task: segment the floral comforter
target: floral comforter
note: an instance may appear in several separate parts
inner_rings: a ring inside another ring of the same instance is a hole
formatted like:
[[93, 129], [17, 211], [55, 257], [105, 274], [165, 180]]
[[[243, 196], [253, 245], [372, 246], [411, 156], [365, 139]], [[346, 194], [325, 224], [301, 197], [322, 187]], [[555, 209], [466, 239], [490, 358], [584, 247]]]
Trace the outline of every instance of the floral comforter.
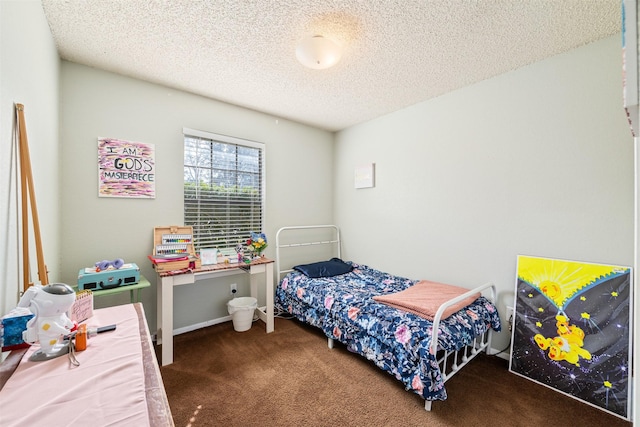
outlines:
[[[442, 375], [435, 356], [429, 352], [433, 323], [425, 318], [374, 301], [372, 296], [400, 292], [417, 282], [382, 272], [361, 264], [351, 263], [354, 267], [353, 272], [328, 278], [312, 279], [297, 271], [290, 272], [281, 282], [276, 291], [276, 308], [291, 314], [300, 320], [322, 329], [327, 336], [345, 344], [349, 350], [367, 358], [402, 382], [406, 387], [427, 400], [445, 400], [447, 396]], [[480, 297], [473, 303], [441, 322], [438, 335], [439, 347], [446, 350], [456, 350], [471, 343], [475, 337], [485, 332], [490, 328], [499, 331], [501, 327], [496, 307], [484, 297]]]

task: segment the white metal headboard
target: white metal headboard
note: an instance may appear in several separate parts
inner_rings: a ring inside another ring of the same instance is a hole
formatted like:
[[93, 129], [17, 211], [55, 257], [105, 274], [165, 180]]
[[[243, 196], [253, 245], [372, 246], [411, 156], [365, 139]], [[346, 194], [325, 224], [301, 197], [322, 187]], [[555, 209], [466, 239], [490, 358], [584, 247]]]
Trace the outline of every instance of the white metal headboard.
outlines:
[[[276, 235], [276, 261], [277, 279], [278, 281], [283, 277], [281, 276], [293, 270], [290, 269], [282, 270], [281, 257], [281, 249], [318, 245], [337, 245], [337, 257], [341, 259], [341, 245], [339, 228], [335, 225], [312, 225], [310, 226], [295, 226], [283, 227], [279, 229]], [[281, 233], [283, 237], [287, 233], [302, 230], [322, 230], [320, 229], [333, 230], [335, 237], [329, 240], [315, 241], [299, 241], [292, 243], [281, 243]]]

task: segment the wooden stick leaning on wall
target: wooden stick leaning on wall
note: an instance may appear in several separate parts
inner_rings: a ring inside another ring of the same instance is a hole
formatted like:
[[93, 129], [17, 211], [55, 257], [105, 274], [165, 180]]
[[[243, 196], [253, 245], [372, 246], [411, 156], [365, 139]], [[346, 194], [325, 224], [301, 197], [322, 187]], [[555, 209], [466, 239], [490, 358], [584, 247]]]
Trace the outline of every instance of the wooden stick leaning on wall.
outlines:
[[[17, 123], [19, 134], [19, 149], [21, 184], [21, 199], [23, 262], [23, 286], [25, 291], [34, 284], [30, 279], [29, 249], [28, 228], [29, 224], [28, 211], [28, 204], [30, 204], [32, 216], [36, 249], [38, 272], [38, 277], [42, 285], [49, 284], [48, 273], [44, 260], [39, 223], [31, 165], [24, 114], [24, 106], [16, 103]], [[27, 193], [30, 199], [27, 202]]]

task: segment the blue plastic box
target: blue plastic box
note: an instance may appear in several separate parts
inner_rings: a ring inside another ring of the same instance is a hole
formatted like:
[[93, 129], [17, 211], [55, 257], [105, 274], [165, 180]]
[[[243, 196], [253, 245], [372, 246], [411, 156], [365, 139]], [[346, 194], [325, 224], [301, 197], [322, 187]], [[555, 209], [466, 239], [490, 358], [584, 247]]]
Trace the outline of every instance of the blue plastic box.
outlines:
[[126, 263], [120, 269], [111, 268], [97, 272], [95, 268], [88, 268], [80, 269], [78, 275], [78, 290], [93, 290], [110, 289], [123, 286], [137, 284], [140, 279], [140, 268], [134, 263]]

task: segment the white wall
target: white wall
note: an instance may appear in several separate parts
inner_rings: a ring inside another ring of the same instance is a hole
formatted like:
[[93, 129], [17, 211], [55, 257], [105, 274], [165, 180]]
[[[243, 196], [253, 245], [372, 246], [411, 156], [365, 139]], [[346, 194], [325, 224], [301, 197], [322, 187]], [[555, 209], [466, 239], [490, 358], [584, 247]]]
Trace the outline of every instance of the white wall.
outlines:
[[[335, 149], [334, 220], [343, 230], [345, 257], [415, 279], [427, 279], [469, 287], [492, 280], [498, 287], [501, 313], [506, 303], [512, 306], [517, 254], [521, 254], [633, 266], [633, 142], [622, 106], [621, 55], [620, 36], [615, 36], [342, 131], [336, 136]], [[367, 162], [376, 162], [376, 188], [354, 190], [354, 167]], [[495, 338], [494, 348], [504, 348], [510, 339], [504, 332]]]
[[[151, 330], [155, 332], [156, 294], [156, 277], [146, 256], [153, 252], [153, 227], [183, 224], [183, 127], [212, 132], [266, 143], [266, 234], [271, 243], [265, 255], [275, 257], [275, 233], [283, 225], [331, 222], [332, 213], [333, 137], [331, 133], [191, 94], [63, 61], [61, 75], [61, 126], [62, 160], [60, 164], [62, 179], [62, 258], [63, 278], [68, 282], [76, 283], [78, 270], [103, 259], [111, 260], [120, 257], [141, 267], [141, 273], [152, 282], [151, 289], [143, 290], [143, 302]], [[156, 199], [98, 198], [97, 137], [109, 137], [155, 144], [156, 168]], [[248, 280], [239, 275], [214, 281], [176, 288], [174, 318], [174, 328], [181, 328], [226, 316], [226, 302], [230, 299], [228, 282], [238, 282], [239, 295], [249, 294]], [[117, 296], [96, 298], [96, 306], [128, 302], [128, 292]]]
[[[24, 0], [20, 1], [0, 1], [0, 259], [0, 316], [16, 306], [22, 279], [21, 251], [18, 247], [18, 236], [21, 231], [18, 221], [20, 215], [17, 194], [19, 183], [16, 167], [17, 141], [14, 137], [15, 125], [15, 103], [24, 104], [26, 127], [29, 145], [35, 191], [45, 261], [49, 271], [50, 282], [58, 281], [60, 273], [59, 231], [59, 150], [58, 127], [59, 57], [39, 0]], [[33, 282], [39, 283], [36, 266], [35, 248], [32, 243], [30, 250]], [[28, 233], [33, 237], [33, 227]]]

